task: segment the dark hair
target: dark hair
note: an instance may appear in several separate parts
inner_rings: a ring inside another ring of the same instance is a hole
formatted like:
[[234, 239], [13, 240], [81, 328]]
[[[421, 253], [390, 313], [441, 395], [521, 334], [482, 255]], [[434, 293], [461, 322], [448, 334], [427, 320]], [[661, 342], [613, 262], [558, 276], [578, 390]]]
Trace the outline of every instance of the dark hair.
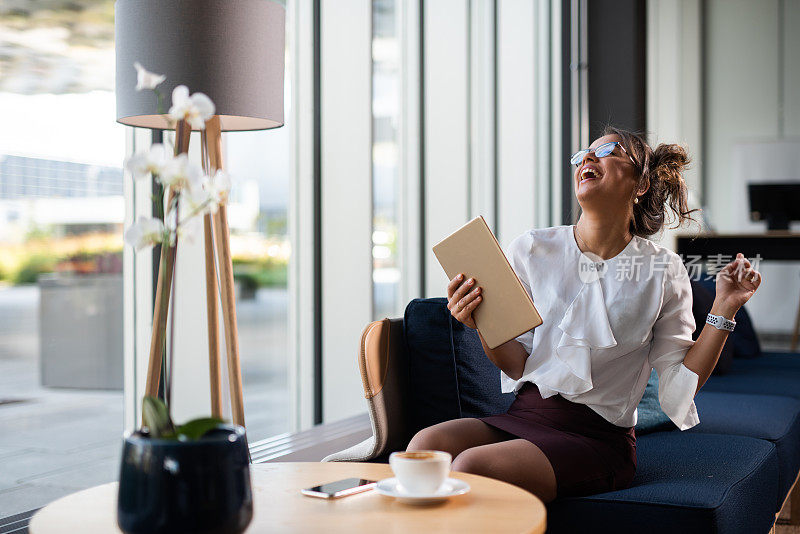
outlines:
[[691, 161], [685, 148], [676, 144], [660, 144], [653, 150], [647, 142], [645, 134], [635, 133], [608, 125], [602, 135], [616, 135], [620, 137], [621, 143], [635, 161], [638, 180], [635, 193], [649, 183], [647, 191], [639, 197], [639, 202], [633, 205], [633, 217], [630, 223], [631, 234], [647, 237], [659, 232], [667, 221], [668, 205], [675, 217], [671, 222], [678, 222], [674, 228], [678, 228], [687, 220], [698, 222], [690, 215], [699, 209], [688, 210], [688, 188], [681, 174]]

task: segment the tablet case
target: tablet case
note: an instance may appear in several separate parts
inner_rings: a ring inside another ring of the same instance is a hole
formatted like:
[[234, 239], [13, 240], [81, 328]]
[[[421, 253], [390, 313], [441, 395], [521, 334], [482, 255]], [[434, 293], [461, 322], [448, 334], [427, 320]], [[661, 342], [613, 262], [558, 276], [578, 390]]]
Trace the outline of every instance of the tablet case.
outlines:
[[482, 216], [478, 216], [433, 247], [433, 251], [450, 281], [459, 273], [463, 273], [467, 278], [473, 277], [482, 289], [483, 300], [473, 313], [473, 318], [481, 334], [489, 347], [493, 349], [513, 339], [542, 324], [542, 320], [530, 296], [513, 270], [502, 249]]

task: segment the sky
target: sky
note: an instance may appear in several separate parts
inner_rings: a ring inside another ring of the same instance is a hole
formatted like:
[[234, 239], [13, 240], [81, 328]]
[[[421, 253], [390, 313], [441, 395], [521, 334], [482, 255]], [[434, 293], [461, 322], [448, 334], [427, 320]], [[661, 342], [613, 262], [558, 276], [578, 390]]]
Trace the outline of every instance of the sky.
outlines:
[[0, 153], [111, 166], [121, 167], [125, 157], [125, 127], [115, 122], [115, 97], [112, 91], [94, 91], [86, 93], [66, 94], [46, 94], [24, 95], [0, 91], [0, 114], [6, 127], [0, 129]]

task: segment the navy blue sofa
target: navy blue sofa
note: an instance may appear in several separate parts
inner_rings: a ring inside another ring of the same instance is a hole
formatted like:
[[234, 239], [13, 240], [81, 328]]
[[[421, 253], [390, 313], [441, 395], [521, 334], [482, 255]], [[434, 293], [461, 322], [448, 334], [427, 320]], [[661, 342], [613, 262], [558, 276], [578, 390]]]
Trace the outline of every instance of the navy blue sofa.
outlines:
[[[548, 532], [570, 532], [597, 531], [665, 533], [679, 532], [768, 533], [800, 472], [800, 354], [766, 352], [762, 357], [748, 360], [734, 359], [726, 375], [712, 376], [696, 398], [701, 424], [683, 433], [674, 428], [637, 436], [637, 474], [628, 489], [585, 497], [560, 499], [548, 505]], [[502, 413], [513, 400], [513, 394], [501, 394], [498, 371], [485, 355], [476, 332], [451, 317], [444, 298], [414, 299], [407, 307], [403, 319], [391, 319], [395, 350], [402, 354], [402, 404], [404, 439], [408, 440], [420, 429], [445, 420]], [[375, 461], [386, 461], [389, 448]]]

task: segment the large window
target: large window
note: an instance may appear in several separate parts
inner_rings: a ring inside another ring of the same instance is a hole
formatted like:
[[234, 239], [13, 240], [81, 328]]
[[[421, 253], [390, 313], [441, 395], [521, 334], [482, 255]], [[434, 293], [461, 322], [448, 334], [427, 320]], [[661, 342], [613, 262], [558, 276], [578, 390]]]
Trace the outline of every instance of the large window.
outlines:
[[[291, 430], [290, 416], [289, 373], [288, 303], [287, 276], [291, 250], [288, 231], [289, 155], [289, 125], [281, 129], [262, 132], [226, 133], [227, 167], [234, 180], [229, 216], [231, 227], [231, 248], [237, 292], [237, 316], [245, 409], [248, 437], [251, 442]], [[286, 118], [291, 118], [289, 94], [290, 76], [286, 75]]]
[[[123, 228], [127, 208], [135, 215], [149, 212], [150, 183], [126, 183], [122, 165], [129, 151], [146, 150], [152, 139], [150, 131], [123, 127], [115, 122], [114, 0], [55, 0], [46, 2], [11, 1], [0, 4], [0, 109], [5, 127], [0, 132], [0, 464], [0, 518], [36, 508], [73, 491], [117, 479], [126, 406], [129, 430], [138, 410], [123, 400], [123, 385], [130, 388], [125, 397], [138, 399], [149, 347], [149, 323], [152, 312], [152, 251], [136, 253], [135, 274], [123, 258]], [[251, 442], [293, 430], [288, 315], [287, 268], [292, 254], [288, 236], [291, 106], [291, 54], [287, 54], [286, 127], [273, 131], [224, 134], [225, 165], [234, 181], [228, 214], [236, 285], [239, 344], [248, 435]], [[125, 283], [136, 284], [134, 312], [125, 316]], [[192, 135], [192, 157], [198, 156], [199, 136]], [[131, 346], [135, 361], [126, 363], [124, 354]], [[287, 44], [292, 42], [293, 25], [287, 24]], [[178, 307], [195, 304], [185, 296]], [[207, 353], [190, 356], [207, 362]], [[184, 293], [191, 282], [180, 280]], [[192, 293], [205, 295], [199, 284]], [[193, 394], [202, 395], [192, 383]]]
[[0, 8], [0, 107], [4, 127], [0, 133], [0, 462], [3, 466], [0, 481], [0, 517], [39, 507], [69, 492], [116, 479], [123, 422], [123, 290], [122, 255], [124, 127], [115, 124], [113, 24], [113, 0], [74, 0], [45, 2], [3, 2]]

